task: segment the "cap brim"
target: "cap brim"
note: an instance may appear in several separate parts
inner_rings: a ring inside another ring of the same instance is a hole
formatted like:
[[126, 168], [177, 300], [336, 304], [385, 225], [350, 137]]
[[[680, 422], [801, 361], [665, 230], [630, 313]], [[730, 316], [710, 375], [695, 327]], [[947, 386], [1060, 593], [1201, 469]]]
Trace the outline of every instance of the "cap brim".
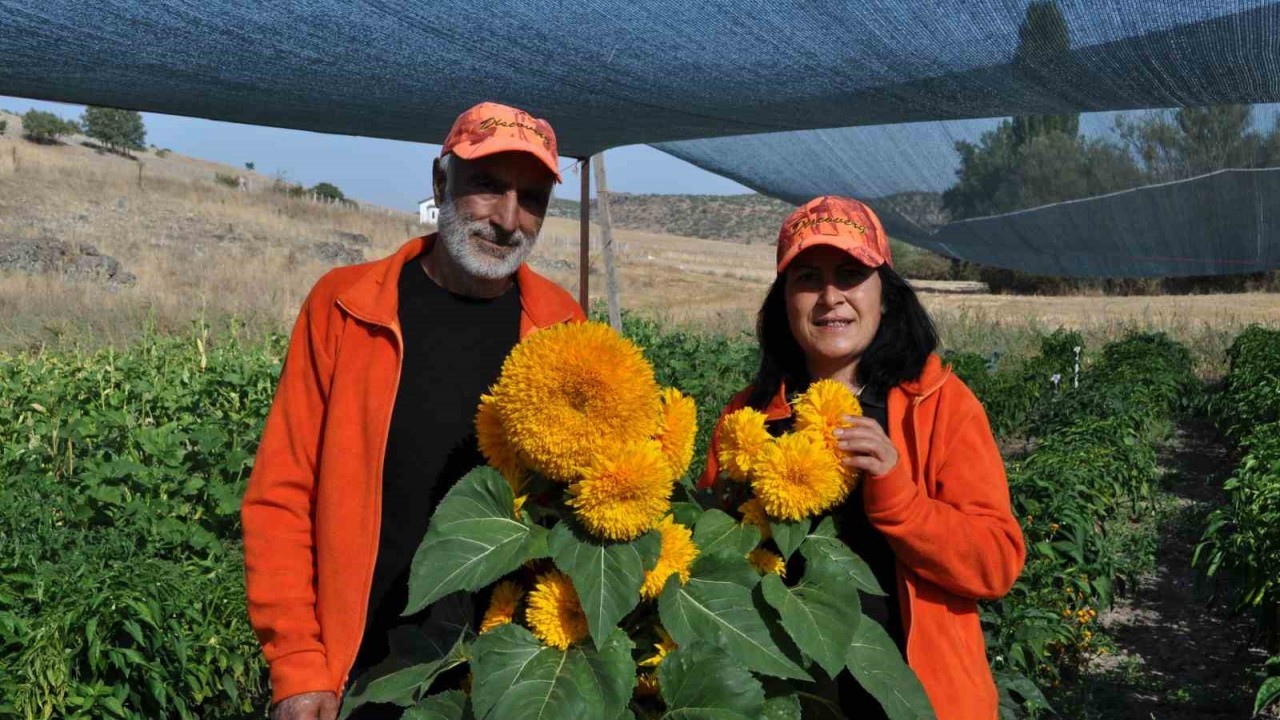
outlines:
[[777, 273], [781, 274], [798, 255], [815, 247], [828, 246], [841, 250], [855, 259], [867, 266], [874, 269], [886, 264], [886, 259], [873, 249], [862, 245], [851, 248], [836, 241], [820, 239], [810, 240], [804, 247], [794, 247], [777, 263]]
[[491, 138], [477, 144], [460, 143], [449, 149], [449, 152], [466, 160], [472, 160], [504, 152], [524, 152], [535, 156], [553, 175], [557, 183], [561, 183], [562, 179], [557, 166], [555, 157], [545, 149], [532, 144], [509, 138]]

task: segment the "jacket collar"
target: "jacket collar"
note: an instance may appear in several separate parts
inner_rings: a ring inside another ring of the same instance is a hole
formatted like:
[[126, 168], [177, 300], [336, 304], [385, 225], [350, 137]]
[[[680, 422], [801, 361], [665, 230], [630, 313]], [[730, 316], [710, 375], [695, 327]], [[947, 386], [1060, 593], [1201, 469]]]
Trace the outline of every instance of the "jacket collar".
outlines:
[[[918, 401], [936, 392], [952, 373], [950, 367], [943, 364], [938, 354], [930, 354], [919, 377], [902, 383], [896, 387], [906, 395]], [[779, 420], [790, 416], [792, 411], [787, 398], [788, 391], [784, 383], [764, 411], [767, 420]]]
[[[399, 277], [403, 267], [431, 248], [436, 240], [436, 232], [429, 235], [412, 238], [389, 257], [369, 264], [367, 271], [354, 283], [337, 296], [339, 304], [358, 319], [374, 324], [389, 327], [398, 327]], [[570, 320], [574, 315], [574, 308], [544, 290], [548, 282], [523, 263], [517, 269], [515, 280], [520, 289], [520, 298], [522, 309], [522, 328], [526, 321], [535, 328], [544, 328]]]

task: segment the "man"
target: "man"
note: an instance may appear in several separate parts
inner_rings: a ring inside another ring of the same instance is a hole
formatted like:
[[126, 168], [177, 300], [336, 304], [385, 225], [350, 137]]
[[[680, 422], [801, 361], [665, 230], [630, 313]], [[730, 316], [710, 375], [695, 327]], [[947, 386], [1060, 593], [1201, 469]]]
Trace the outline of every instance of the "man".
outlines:
[[453, 482], [482, 461], [472, 425], [481, 394], [496, 380], [504, 358], [520, 338], [540, 328], [583, 319], [582, 311], [567, 293], [523, 264], [534, 245], [558, 174], [556, 141], [550, 124], [512, 107], [483, 102], [458, 117], [433, 168], [433, 189], [440, 211], [437, 234], [413, 239], [388, 259], [332, 270], [315, 285], [299, 316], [242, 508], [249, 615], [270, 666], [275, 720], [334, 720], [347, 682], [388, 655], [387, 632], [405, 622], [408, 567], [436, 504]]

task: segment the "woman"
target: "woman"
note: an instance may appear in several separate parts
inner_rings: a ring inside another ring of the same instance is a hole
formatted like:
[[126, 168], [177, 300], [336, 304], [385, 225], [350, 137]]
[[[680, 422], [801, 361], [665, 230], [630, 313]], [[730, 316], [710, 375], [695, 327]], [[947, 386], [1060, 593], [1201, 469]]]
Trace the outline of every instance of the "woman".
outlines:
[[[749, 405], [765, 413], [775, 434], [789, 429], [790, 401], [816, 379], [830, 378], [844, 383], [859, 396], [865, 415], [837, 433], [846, 464], [863, 472], [863, 481], [836, 514], [842, 538], [871, 565], [888, 598], [864, 597], [864, 612], [884, 625], [918, 675], [941, 720], [995, 720], [999, 706], [979, 621], [977, 600], [999, 598], [1011, 588], [1026, 557], [1020, 528], [1012, 514], [1004, 467], [982, 407], [974, 395], [934, 354], [937, 338], [932, 322], [909, 285], [892, 268], [888, 240], [874, 211], [856, 200], [826, 196], [814, 199], [790, 215], [781, 229], [777, 250], [777, 277], [757, 317], [762, 358], [755, 382], [732, 399], [725, 414]], [[838, 686], [841, 707], [849, 717], [882, 717], [877, 703], [845, 672]], [[714, 487], [719, 479], [717, 449], [713, 442], [702, 487]]]

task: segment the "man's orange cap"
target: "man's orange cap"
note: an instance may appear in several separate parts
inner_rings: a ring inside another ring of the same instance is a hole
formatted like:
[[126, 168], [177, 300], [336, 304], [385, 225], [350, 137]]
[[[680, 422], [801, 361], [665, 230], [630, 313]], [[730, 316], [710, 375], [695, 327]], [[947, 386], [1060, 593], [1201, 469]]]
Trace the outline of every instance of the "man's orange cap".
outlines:
[[552, 173], [559, 182], [557, 141], [551, 125], [545, 120], [533, 117], [523, 110], [492, 102], [482, 102], [459, 115], [443, 144], [441, 156], [451, 153], [463, 159], [470, 160], [502, 152], [516, 151], [530, 153], [539, 159]]
[[806, 249], [821, 245], [829, 245], [842, 250], [869, 267], [875, 268], [887, 263], [893, 266], [887, 237], [877, 216], [868, 206], [856, 200], [837, 196], [820, 196], [808, 202], [793, 212], [783, 223], [777, 243], [777, 272], [781, 274], [794, 258]]

